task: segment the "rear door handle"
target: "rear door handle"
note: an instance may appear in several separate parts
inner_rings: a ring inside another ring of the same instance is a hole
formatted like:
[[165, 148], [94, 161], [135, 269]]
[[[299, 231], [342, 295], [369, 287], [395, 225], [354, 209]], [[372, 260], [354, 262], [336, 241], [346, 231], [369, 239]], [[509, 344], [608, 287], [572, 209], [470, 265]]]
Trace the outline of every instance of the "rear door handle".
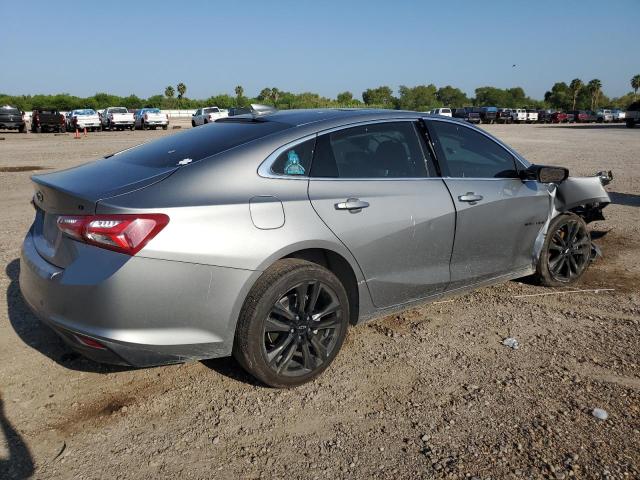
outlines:
[[334, 207], [338, 210], [361, 211], [360, 210], [369, 206], [369, 203], [356, 198], [349, 198], [344, 202], [336, 203]]
[[482, 200], [483, 200], [483, 196], [481, 195], [477, 195], [473, 192], [467, 192], [467, 193], [458, 197], [459, 201], [463, 202], [467, 202], [473, 205]]

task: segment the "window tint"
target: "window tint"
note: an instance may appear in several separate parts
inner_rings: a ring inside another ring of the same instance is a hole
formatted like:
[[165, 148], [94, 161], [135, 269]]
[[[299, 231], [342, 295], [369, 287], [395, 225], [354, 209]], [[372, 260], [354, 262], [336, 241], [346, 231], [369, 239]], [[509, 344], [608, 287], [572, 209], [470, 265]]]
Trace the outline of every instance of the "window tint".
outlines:
[[274, 162], [271, 167], [272, 172], [279, 175], [294, 176], [308, 176], [315, 145], [315, 137], [288, 149], [281, 153]]
[[218, 122], [212, 123], [210, 128], [194, 128], [181, 133], [160, 138], [152, 142], [141, 145], [117, 154], [113, 157], [121, 162], [154, 167], [161, 167], [176, 166], [181, 161], [187, 158], [194, 162], [270, 134], [290, 128], [287, 124], [269, 121], [261, 122]]
[[437, 121], [429, 121], [429, 129], [433, 135], [434, 145], [439, 158], [446, 160], [441, 163], [441, 167], [446, 175], [456, 178], [510, 178], [518, 176], [513, 156], [493, 140], [470, 128], [452, 123]]
[[341, 130], [320, 136], [317, 142], [313, 165], [312, 176], [317, 177], [361, 178], [410, 178], [426, 176], [425, 158], [413, 122], [390, 122], [355, 127]]

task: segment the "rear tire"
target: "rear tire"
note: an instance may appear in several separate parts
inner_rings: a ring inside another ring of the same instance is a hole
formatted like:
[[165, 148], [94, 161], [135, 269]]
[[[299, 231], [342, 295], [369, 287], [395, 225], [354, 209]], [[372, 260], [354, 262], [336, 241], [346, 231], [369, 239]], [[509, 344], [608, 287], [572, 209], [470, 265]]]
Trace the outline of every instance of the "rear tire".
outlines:
[[196, 127], [195, 121], [192, 120], [191, 124], [193, 129], [194, 128]]
[[285, 259], [277, 262], [266, 270], [258, 279], [246, 299], [237, 324], [233, 352], [234, 356], [246, 371], [267, 385], [278, 388], [294, 387], [310, 381], [320, 375], [332, 362], [340, 350], [347, 331], [349, 315], [348, 297], [343, 285], [333, 273], [319, 265], [299, 259]]
[[163, 125], [162, 128], [163, 130], [167, 130], [168, 129], [168, 125]]
[[535, 275], [540, 284], [551, 287], [555, 287], [571, 285], [577, 282], [589, 266], [591, 254], [591, 241], [585, 220], [573, 213], [565, 213], [558, 216], [551, 221], [538, 262]]

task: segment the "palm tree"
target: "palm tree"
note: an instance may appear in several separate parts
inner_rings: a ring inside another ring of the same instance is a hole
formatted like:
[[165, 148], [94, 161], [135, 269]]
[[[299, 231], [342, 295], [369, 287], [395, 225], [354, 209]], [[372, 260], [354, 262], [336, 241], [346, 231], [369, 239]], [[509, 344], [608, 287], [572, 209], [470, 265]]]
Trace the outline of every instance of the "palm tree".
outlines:
[[271, 95], [270, 95], [273, 102], [275, 104], [277, 103], [280, 93], [279, 89], [275, 87], [274, 86], [271, 90]]
[[164, 93], [166, 97], [171, 98], [173, 98], [175, 94], [175, 91], [173, 87], [171, 86], [167, 86]]
[[235, 87], [235, 93], [238, 98], [242, 97], [243, 95], [244, 90], [242, 86], [239, 85]]
[[572, 92], [573, 98], [573, 105], [572, 110], [575, 110], [576, 106], [576, 102], [579, 91], [583, 88], [583, 83], [580, 79], [576, 78], [571, 81], [571, 82], [569, 87]]
[[178, 97], [180, 99], [182, 99], [184, 96], [186, 92], [187, 88], [185, 84], [181, 82], [177, 85]]
[[592, 79], [587, 85], [588, 90], [591, 94], [591, 110], [597, 109], [598, 98], [601, 92], [602, 82], [598, 79]]
[[631, 85], [634, 91], [634, 100], [636, 100], [637, 94], [638, 89], [640, 89], [640, 74], [638, 74], [631, 78]]

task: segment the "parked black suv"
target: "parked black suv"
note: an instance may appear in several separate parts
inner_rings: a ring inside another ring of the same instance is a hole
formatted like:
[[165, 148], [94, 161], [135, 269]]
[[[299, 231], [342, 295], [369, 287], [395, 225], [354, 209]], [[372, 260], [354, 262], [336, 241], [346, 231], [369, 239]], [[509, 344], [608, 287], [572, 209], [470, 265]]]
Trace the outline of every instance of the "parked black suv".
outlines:
[[54, 132], [66, 132], [65, 116], [57, 110], [53, 109], [38, 108], [33, 110], [31, 122], [31, 131], [34, 133], [39, 133], [49, 131]]
[[452, 116], [455, 118], [460, 118], [472, 123], [478, 124], [482, 121], [478, 112], [474, 111], [474, 107], [465, 107], [463, 108], [459, 108], [453, 109]]
[[15, 107], [7, 105], [0, 108], [0, 129], [17, 130], [21, 133], [26, 132], [26, 124], [24, 118], [24, 113]]

